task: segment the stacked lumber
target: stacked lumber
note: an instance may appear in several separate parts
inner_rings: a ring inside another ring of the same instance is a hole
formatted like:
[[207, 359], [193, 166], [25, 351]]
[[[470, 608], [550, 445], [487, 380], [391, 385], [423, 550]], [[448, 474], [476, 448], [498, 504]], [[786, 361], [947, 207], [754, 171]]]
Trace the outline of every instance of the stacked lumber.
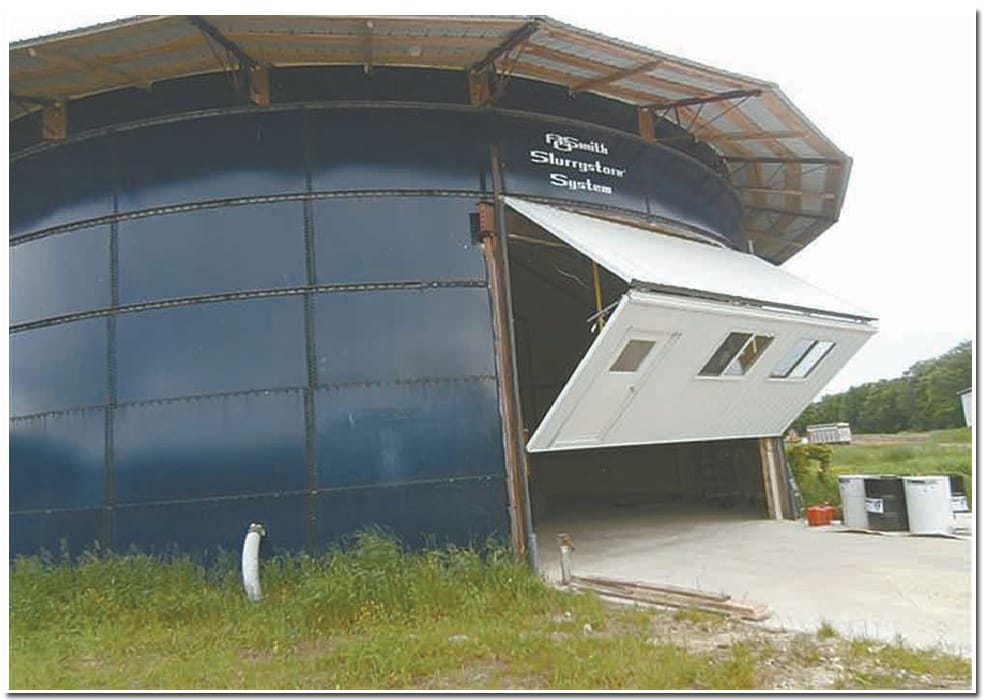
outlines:
[[758, 621], [767, 619], [771, 614], [770, 608], [760, 604], [749, 605], [731, 601], [728, 595], [675, 586], [636, 581], [626, 581], [594, 576], [576, 576], [571, 577], [571, 586], [578, 589], [592, 591], [601, 595], [677, 608], [692, 608], [737, 617], [745, 620]]

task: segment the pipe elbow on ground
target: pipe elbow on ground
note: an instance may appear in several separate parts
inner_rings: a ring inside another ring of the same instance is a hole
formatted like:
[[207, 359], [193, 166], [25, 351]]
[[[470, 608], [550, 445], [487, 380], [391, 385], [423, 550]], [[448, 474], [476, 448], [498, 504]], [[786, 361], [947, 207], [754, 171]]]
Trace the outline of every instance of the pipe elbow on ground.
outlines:
[[262, 599], [262, 591], [260, 582], [259, 561], [259, 552], [262, 537], [267, 533], [261, 524], [252, 523], [249, 528], [244, 540], [242, 551], [242, 577], [244, 589], [249, 600], [258, 601]]

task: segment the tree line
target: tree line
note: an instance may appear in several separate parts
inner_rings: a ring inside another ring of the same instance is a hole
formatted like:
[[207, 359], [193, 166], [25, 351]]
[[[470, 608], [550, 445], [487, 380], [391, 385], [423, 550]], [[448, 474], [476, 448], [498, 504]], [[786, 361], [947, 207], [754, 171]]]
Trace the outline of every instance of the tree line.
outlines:
[[915, 363], [898, 378], [881, 380], [853, 387], [842, 393], [826, 396], [807, 407], [791, 427], [802, 435], [807, 425], [819, 423], [848, 422], [855, 433], [891, 433], [905, 431], [923, 431], [964, 426], [965, 422], [958, 393], [972, 386], [972, 342], [967, 340], [940, 356]]

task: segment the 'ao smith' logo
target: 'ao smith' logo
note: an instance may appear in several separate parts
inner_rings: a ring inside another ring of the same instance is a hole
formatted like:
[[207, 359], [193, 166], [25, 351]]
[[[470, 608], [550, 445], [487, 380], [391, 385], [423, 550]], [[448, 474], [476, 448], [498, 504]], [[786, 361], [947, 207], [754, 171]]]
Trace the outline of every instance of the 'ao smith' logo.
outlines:
[[[548, 132], [545, 135], [545, 144], [551, 147], [547, 150], [531, 150], [529, 154], [531, 163], [542, 166], [549, 166], [557, 171], [548, 173], [548, 179], [551, 185], [574, 191], [584, 191], [607, 195], [613, 194], [612, 184], [592, 180], [590, 176], [603, 176], [616, 179], [623, 179], [626, 173], [626, 168], [613, 165], [599, 158], [592, 160], [558, 155], [557, 152], [570, 153], [574, 151], [580, 151], [606, 157], [610, 153], [605, 143], [594, 141], [582, 141], [576, 137]], [[573, 179], [570, 174], [558, 170], [570, 170], [579, 172], [583, 179]]]
[[583, 142], [573, 136], [563, 135], [552, 133], [545, 133], [545, 143], [551, 146], [556, 150], [564, 152], [569, 152], [577, 150], [606, 155], [610, 152], [604, 143], [592, 141], [588, 142]]

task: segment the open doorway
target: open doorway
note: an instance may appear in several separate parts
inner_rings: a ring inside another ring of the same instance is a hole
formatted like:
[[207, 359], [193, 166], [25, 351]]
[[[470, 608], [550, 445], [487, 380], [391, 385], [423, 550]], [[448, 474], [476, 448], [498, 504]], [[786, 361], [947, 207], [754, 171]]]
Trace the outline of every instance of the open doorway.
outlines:
[[786, 517], [787, 480], [778, 438], [809, 401], [875, 331], [868, 315], [754, 256], [701, 241], [509, 197], [506, 215], [520, 401], [526, 441], [533, 515], [538, 531], [542, 522], [640, 508], [659, 508], [661, 513], [732, 513], [747, 518]]
[[[739, 440], [640, 445], [532, 452], [528, 455], [531, 506], [537, 526], [561, 524], [582, 514], [626, 513], [631, 509], [662, 505], [673, 511], [730, 511], [763, 518], [767, 512], [757, 439]], [[523, 216], [510, 210], [507, 219], [519, 390], [525, 434], [528, 441], [554, 404], [629, 287], [623, 280]], [[617, 361], [621, 368], [633, 368], [643, 351], [634, 344]]]

